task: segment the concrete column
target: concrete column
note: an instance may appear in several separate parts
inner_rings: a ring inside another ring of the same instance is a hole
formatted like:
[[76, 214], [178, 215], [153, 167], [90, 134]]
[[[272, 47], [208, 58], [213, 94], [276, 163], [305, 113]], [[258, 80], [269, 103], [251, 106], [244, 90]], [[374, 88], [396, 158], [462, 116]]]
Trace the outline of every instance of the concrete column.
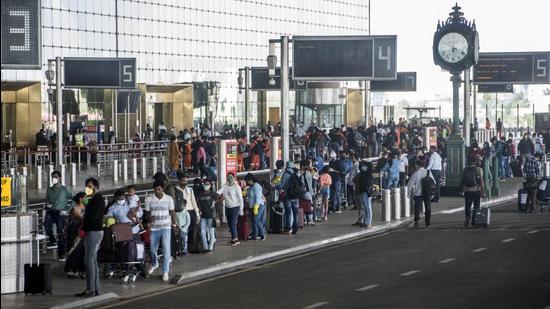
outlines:
[[400, 188], [393, 188], [392, 191], [393, 214], [393, 219], [399, 220], [401, 217], [401, 192]]
[[282, 158], [286, 163], [289, 159], [289, 152], [290, 148], [289, 139], [289, 75], [288, 42], [288, 36], [281, 36], [281, 64], [280, 68], [281, 78], [280, 76], [281, 84], [281, 116]]
[[71, 163], [71, 184], [73, 187], [76, 186], [77, 172], [77, 164], [75, 163]]

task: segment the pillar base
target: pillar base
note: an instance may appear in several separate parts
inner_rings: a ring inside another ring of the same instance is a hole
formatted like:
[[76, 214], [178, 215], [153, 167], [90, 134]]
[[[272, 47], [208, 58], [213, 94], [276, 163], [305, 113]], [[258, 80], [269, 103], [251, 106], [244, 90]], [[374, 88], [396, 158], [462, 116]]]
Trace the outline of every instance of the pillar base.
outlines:
[[461, 135], [454, 134], [449, 137], [447, 147], [447, 166], [446, 187], [458, 187], [460, 184], [463, 169], [464, 169], [466, 160], [465, 155], [465, 145], [464, 140]]

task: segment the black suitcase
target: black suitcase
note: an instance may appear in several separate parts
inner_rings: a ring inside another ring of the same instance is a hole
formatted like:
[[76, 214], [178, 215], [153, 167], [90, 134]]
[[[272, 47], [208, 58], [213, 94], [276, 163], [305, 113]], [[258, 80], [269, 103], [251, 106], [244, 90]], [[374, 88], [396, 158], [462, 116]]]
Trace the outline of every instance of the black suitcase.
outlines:
[[116, 251], [115, 256], [117, 262], [140, 262], [143, 258], [143, 253], [141, 253], [141, 259], [138, 255], [138, 245], [141, 245], [143, 249], [143, 242], [136, 240], [130, 240], [128, 241], [120, 242], [116, 243]]
[[31, 248], [33, 247], [32, 243], [34, 240], [37, 244], [36, 251], [37, 260], [35, 265], [32, 260], [33, 253], [31, 251], [31, 259], [30, 263], [24, 265], [24, 292], [27, 296], [27, 294], [47, 293], [52, 294], [52, 268], [50, 264], [40, 263], [39, 258], [39, 243], [36, 239], [36, 232], [33, 232], [31, 238]]
[[528, 190], [523, 188], [522, 188], [518, 190], [518, 210], [522, 212], [526, 212], [527, 210], [527, 202]]
[[269, 225], [269, 233], [278, 234], [282, 233], [283, 227], [283, 213], [281, 208], [279, 208], [271, 207], [269, 212], [270, 216]]
[[523, 174], [521, 169], [521, 165], [519, 160], [513, 160], [510, 164], [510, 169], [511, 167], [513, 177], [523, 177]]
[[174, 257], [183, 254], [183, 244], [181, 240], [180, 232], [178, 227], [173, 227], [171, 230], [171, 256]]
[[474, 226], [477, 227], [483, 227], [488, 228], [490, 224], [491, 210], [487, 207], [481, 207], [475, 212], [474, 217]]

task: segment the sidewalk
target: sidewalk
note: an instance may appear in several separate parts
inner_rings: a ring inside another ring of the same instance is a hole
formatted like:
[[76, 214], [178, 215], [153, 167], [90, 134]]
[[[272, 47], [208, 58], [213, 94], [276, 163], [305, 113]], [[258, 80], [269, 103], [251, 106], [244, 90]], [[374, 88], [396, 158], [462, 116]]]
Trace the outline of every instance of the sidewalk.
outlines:
[[[381, 203], [377, 202], [373, 204], [373, 229], [361, 229], [350, 224], [357, 220], [357, 210], [347, 210], [340, 214], [330, 214], [328, 223], [319, 223], [315, 226], [305, 227], [296, 235], [288, 235], [268, 234], [266, 241], [242, 241], [240, 246], [232, 247], [225, 245], [229, 240], [228, 228], [224, 226], [217, 230], [218, 243], [212, 255], [192, 254], [174, 261], [171, 267], [171, 283], [165, 283], [160, 280], [161, 273], [157, 271], [148, 279], [139, 278], [134, 284], [122, 285], [117, 278], [101, 280], [102, 296], [80, 299], [72, 295], [85, 289], [85, 279], [67, 279], [63, 272], [63, 264], [55, 261], [49, 256], [42, 259], [47, 263], [52, 263], [54, 270], [53, 295], [30, 295], [26, 296], [22, 293], [2, 295], [2, 306], [6, 308], [48, 308], [58, 306], [58, 308], [70, 308], [96, 306], [100, 303], [142, 296], [170, 288], [177, 284], [188, 283], [236, 271], [253, 267], [280, 259], [301, 254], [328, 246], [332, 246], [356, 239], [385, 233], [407, 225], [411, 222], [412, 217], [386, 223], [381, 221]], [[463, 210], [463, 197], [441, 197], [439, 203], [432, 205], [432, 213], [457, 212]], [[517, 189], [521, 184], [521, 179], [513, 179], [501, 183], [501, 197], [490, 201], [490, 205], [497, 205], [516, 198]]]

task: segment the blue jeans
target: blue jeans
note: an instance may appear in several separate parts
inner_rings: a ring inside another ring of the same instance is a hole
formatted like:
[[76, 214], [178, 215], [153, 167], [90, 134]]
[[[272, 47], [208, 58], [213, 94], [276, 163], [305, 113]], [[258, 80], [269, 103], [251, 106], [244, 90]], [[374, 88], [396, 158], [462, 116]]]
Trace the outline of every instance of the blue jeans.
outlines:
[[85, 265], [86, 271], [87, 291], [100, 291], [99, 280], [99, 269], [97, 259], [97, 253], [99, 249], [100, 244], [103, 237], [103, 231], [87, 231], [84, 241], [85, 251]]
[[340, 209], [341, 203], [341, 197], [342, 197], [341, 193], [341, 189], [342, 185], [341, 181], [335, 181], [337, 182], [333, 182], [333, 188], [331, 188], [330, 192], [331, 196], [331, 200], [330, 207], [332, 211], [336, 211]]
[[48, 237], [48, 242], [55, 243], [55, 238], [53, 232], [53, 224], [56, 225], [58, 241], [57, 239], [57, 247], [58, 257], [64, 257], [66, 253], [66, 241], [64, 235], [64, 230], [68, 216], [61, 215], [60, 211], [55, 209], [47, 210], [43, 225], [44, 225], [45, 231]]
[[399, 186], [399, 175], [395, 176], [389, 176], [386, 187], [387, 189], [398, 188]]
[[372, 210], [371, 199], [372, 199], [368, 194], [367, 192], [362, 192], [360, 198], [363, 209], [362, 218], [362, 223], [367, 225], [371, 225], [372, 223]]
[[229, 208], [227, 207], [225, 208], [226, 218], [229, 226], [231, 237], [231, 239], [237, 239], [238, 237], [237, 226], [237, 222], [239, 210], [239, 207], [233, 207]]
[[163, 254], [163, 261], [162, 270], [164, 274], [169, 272], [171, 253], [171, 229], [167, 229], [155, 230], [151, 230], [150, 241], [150, 247], [151, 265], [155, 267], [158, 266], [157, 254], [160, 241], [162, 240]]
[[291, 200], [286, 200], [284, 204], [285, 208], [285, 222], [284, 226], [286, 230], [298, 231], [298, 222], [297, 218], [299, 205], [298, 200], [299, 199], [293, 199]]
[[260, 160], [260, 167], [261, 169], [265, 169], [266, 167], [266, 154], [262, 152], [262, 153], [259, 154]]
[[509, 167], [508, 161], [509, 157], [505, 156], [501, 156], [499, 159], [499, 174], [500, 178], [504, 178], [508, 177]]
[[215, 241], [216, 243], [215, 231], [215, 227], [213, 227], [214, 218], [201, 218], [200, 221], [200, 231], [201, 231], [200, 235], [203, 245], [203, 249], [212, 251], [214, 246]]
[[180, 229], [180, 236], [182, 244], [182, 249], [184, 254], [188, 253], [188, 231], [186, 228], [185, 230], [181, 228]]
[[249, 209], [250, 221], [251, 221], [252, 229], [252, 238], [254, 239], [259, 236], [260, 237], [264, 237], [266, 233], [265, 228], [265, 222], [266, 218], [265, 214], [266, 206], [264, 205], [259, 205], [258, 214], [256, 215], [253, 214], [253, 208]]
[[309, 147], [307, 152], [310, 157], [315, 158], [317, 157], [317, 152], [315, 147]]
[[435, 185], [436, 189], [435, 196], [434, 194], [433, 200], [437, 202], [439, 200], [440, 192], [440, 181], [441, 171], [439, 170], [431, 170], [432, 175], [435, 181]]

